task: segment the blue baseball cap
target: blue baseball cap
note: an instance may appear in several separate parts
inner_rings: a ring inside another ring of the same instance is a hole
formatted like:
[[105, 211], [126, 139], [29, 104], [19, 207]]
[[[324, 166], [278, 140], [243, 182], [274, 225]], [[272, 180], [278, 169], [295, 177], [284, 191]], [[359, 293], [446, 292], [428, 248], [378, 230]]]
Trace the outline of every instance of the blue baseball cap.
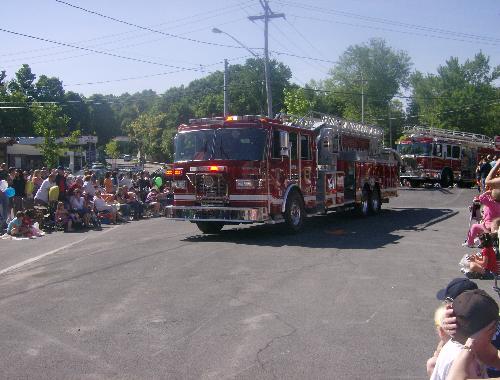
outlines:
[[467, 290], [474, 290], [479, 288], [476, 283], [467, 278], [463, 277], [461, 278], [456, 278], [451, 281], [446, 287], [447, 288], [442, 289], [437, 292], [436, 297], [439, 300], [444, 300], [448, 297], [454, 299], [462, 293]]

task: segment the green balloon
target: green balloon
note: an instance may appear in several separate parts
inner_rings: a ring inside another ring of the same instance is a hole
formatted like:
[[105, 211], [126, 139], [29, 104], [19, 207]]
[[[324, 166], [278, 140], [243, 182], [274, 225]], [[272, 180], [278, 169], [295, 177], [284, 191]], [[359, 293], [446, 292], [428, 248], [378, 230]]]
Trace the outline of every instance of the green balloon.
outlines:
[[163, 182], [162, 178], [160, 177], [156, 177], [153, 182], [154, 182], [154, 183], [159, 189], [162, 186]]

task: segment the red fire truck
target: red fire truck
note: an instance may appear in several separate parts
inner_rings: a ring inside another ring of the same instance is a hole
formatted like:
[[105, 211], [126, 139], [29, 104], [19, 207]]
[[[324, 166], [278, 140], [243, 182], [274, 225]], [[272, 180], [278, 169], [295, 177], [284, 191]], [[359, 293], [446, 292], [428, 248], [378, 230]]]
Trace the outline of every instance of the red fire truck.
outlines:
[[415, 187], [425, 183], [433, 184], [438, 183], [443, 187], [448, 187], [456, 183], [460, 186], [471, 186], [476, 182], [475, 170], [480, 159], [490, 154], [495, 155], [494, 143], [492, 139], [486, 136], [472, 133], [416, 126], [404, 127], [403, 136], [396, 148], [403, 160], [400, 176], [402, 181], [406, 181], [410, 186]]
[[379, 213], [382, 203], [388, 202], [389, 197], [397, 196], [399, 157], [396, 151], [382, 148], [383, 131], [379, 128], [351, 122], [327, 115], [315, 115], [314, 117], [296, 118], [282, 116], [279, 120], [258, 116], [232, 116], [224, 118], [190, 120], [189, 125], [181, 125], [175, 138], [175, 153], [173, 186], [174, 192], [174, 205], [166, 208], [166, 218], [193, 221], [203, 233], [218, 233], [224, 225], [246, 223], [272, 223], [285, 222], [288, 229], [294, 232], [300, 230], [307, 215], [322, 213], [357, 207], [365, 215]]

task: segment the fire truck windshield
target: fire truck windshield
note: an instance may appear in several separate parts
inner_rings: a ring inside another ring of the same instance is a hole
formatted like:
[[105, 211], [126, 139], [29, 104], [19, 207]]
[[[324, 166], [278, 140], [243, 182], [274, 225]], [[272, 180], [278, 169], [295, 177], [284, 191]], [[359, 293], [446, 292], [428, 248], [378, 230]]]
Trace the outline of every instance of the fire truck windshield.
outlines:
[[406, 144], [398, 144], [397, 146], [397, 150], [400, 155], [413, 155], [426, 156], [430, 156], [432, 152], [432, 144], [430, 143], [420, 143], [414, 142], [416, 143]]
[[175, 162], [197, 160], [261, 160], [263, 157], [267, 134], [265, 130], [250, 128], [241, 129], [237, 128], [222, 128], [214, 130], [201, 130], [178, 133], [175, 139]]

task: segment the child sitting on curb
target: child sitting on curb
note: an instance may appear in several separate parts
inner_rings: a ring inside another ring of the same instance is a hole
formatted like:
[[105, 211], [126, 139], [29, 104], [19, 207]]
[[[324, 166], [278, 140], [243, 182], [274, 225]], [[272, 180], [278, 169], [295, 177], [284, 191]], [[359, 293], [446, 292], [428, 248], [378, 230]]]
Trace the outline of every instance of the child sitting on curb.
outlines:
[[469, 247], [474, 247], [475, 239], [482, 234], [497, 231], [500, 223], [500, 189], [495, 189], [491, 191], [489, 190], [482, 194], [478, 198], [479, 202], [483, 205], [483, 218], [482, 223], [473, 224], [469, 231], [465, 245]]
[[28, 227], [23, 223], [24, 213], [25, 212], [19, 211], [18, 211], [15, 218], [10, 221], [7, 228], [7, 233], [12, 236], [19, 237], [28, 237], [30, 236], [30, 232]]
[[56, 211], [54, 216], [56, 224], [57, 223], [61, 223], [65, 226], [65, 231], [69, 232], [73, 232], [74, 231], [72, 227], [73, 223], [73, 218], [71, 214], [65, 209], [64, 204], [62, 201], [58, 202]]

